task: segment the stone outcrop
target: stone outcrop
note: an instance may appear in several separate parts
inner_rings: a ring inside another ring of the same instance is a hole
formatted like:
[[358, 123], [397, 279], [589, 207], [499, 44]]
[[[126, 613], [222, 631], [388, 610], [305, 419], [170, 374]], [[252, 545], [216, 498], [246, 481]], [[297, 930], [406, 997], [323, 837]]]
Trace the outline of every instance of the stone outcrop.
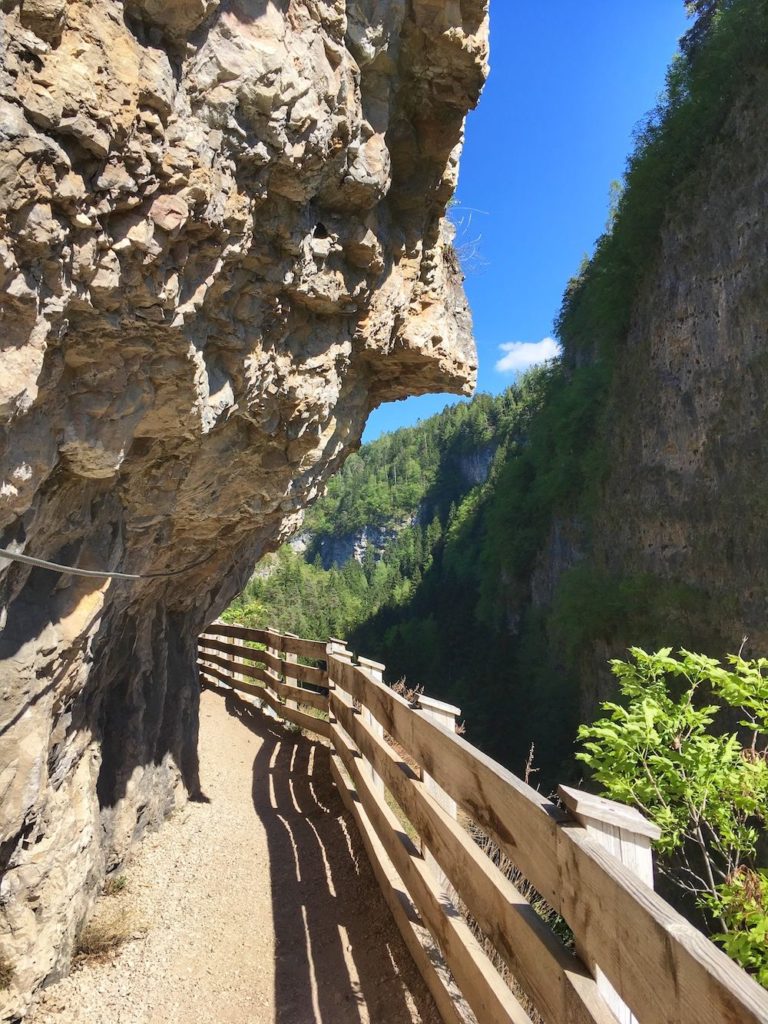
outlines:
[[2, 682], [0, 712], [0, 955], [15, 971], [5, 1006], [6, 1020], [21, 1015], [35, 985], [66, 970], [77, 931], [105, 874], [188, 793], [197, 795], [195, 637], [240, 588], [259, 556], [296, 529], [304, 508], [358, 443], [369, 410], [382, 401], [430, 391], [468, 391], [476, 373], [469, 318], [444, 212], [455, 185], [464, 118], [484, 82], [487, 33], [485, 0], [10, 0], [0, 10], [0, 546], [69, 565], [141, 574], [140, 581], [77, 578], [0, 559]]

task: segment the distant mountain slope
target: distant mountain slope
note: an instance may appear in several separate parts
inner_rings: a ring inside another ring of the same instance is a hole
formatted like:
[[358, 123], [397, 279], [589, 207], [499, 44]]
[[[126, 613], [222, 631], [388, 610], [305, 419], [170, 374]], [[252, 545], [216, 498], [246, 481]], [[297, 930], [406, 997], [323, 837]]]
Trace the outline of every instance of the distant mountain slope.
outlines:
[[[271, 625], [309, 636], [345, 635], [354, 649], [386, 662], [394, 679], [405, 675], [412, 683], [460, 704], [468, 717], [473, 738], [507, 762], [524, 759], [532, 733], [521, 730], [519, 748], [512, 752], [506, 728], [501, 728], [513, 690], [510, 623], [499, 621], [496, 608], [486, 609], [483, 595], [495, 588], [503, 539], [494, 535], [494, 493], [507, 465], [520, 459], [529, 446], [531, 423], [563, 373], [557, 366], [535, 370], [499, 396], [480, 395], [468, 403], [453, 406], [416, 426], [384, 436], [353, 455], [308, 515], [298, 545], [287, 544], [257, 573], [227, 617], [255, 625]], [[559, 715], [567, 736], [575, 721], [564, 706], [570, 702], [558, 693]]]

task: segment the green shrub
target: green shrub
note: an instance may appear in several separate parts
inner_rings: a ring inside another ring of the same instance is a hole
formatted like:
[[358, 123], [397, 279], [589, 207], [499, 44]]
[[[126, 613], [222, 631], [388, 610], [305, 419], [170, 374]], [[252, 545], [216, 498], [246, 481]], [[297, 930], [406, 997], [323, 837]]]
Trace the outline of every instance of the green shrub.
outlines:
[[[768, 920], [765, 875], [756, 870], [758, 839], [768, 823], [768, 658], [749, 661], [730, 655], [725, 666], [715, 659], [681, 650], [675, 657], [667, 647], [651, 654], [633, 647], [630, 660], [611, 662], [626, 704], [604, 703], [605, 718], [578, 730], [583, 749], [576, 757], [587, 765], [607, 797], [638, 807], [662, 829], [657, 845], [660, 869], [684, 892], [693, 895], [700, 910], [720, 926], [714, 936], [732, 956], [764, 982], [768, 977]], [[728, 714], [737, 713], [742, 732], [725, 732], [716, 725]]]
[[725, 952], [753, 975], [759, 983], [768, 988], [768, 870], [756, 871], [743, 867], [733, 873], [729, 881], [719, 888], [718, 898], [712, 907], [713, 911], [724, 919], [729, 931], [713, 934], [714, 939], [723, 946]]

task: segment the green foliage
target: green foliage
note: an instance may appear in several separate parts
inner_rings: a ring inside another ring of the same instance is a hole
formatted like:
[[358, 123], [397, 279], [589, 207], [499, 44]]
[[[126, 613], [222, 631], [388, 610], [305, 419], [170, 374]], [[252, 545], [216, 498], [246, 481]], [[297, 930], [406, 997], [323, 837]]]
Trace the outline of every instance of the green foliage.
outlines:
[[718, 899], [714, 908], [723, 918], [729, 930], [713, 935], [714, 939], [722, 945], [726, 953], [752, 974], [760, 984], [768, 988], [768, 870], [754, 871], [742, 866], [719, 890]]
[[[669, 647], [650, 654], [633, 647], [630, 660], [611, 662], [626, 704], [604, 703], [605, 717], [578, 730], [583, 749], [576, 757], [587, 765], [606, 796], [638, 807], [662, 829], [657, 846], [663, 869], [679, 887], [694, 895], [698, 906], [720, 922], [722, 942], [749, 967], [768, 972], [768, 948], [763, 948], [763, 961], [755, 964], [754, 937], [765, 934], [766, 921], [760, 886], [747, 889], [746, 880], [753, 877], [759, 837], [768, 820], [768, 734], [765, 703], [766, 659], [750, 662], [731, 655], [726, 666], [714, 659], [682, 650], [674, 657]], [[737, 732], [724, 731], [715, 723], [722, 722], [730, 711], [751, 728], [746, 746]]]
[[307, 563], [300, 554], [285, 546], [275, 555], [261, 564], [259, 574], [253, 577], [242, 594], [229, 607], [223, 615], [224, 620], [259, 628], [270, 626], [306, 637], [326, 639], [330, 636], [342, 636], [367, 614], [370, 597], [370, 584], [363, 567], [354, 561], [326, 573], [319, 564]]
[[610, 641], [629, 632], [638, 639], [671, 633], [672, 627], [683, 628], [687, 616], [701, 608], [705, 600], [704, 596], [690, 587], [665, 581], [651, 574], [628, 575], [617, 578], [597, 569], [590, 562], [583, 562], [566, 571], [561, 578], [553, 603], [551, 619], [551, 631], [572, 661], [593, 645], [596, 639]]
[[329, 484], [327, 494], [307, 515], [306, 526], [313, 535], [340, 536], [368, 527], [399, 525], [413, 516], [425, 501], [444, 518], [450, 503], [467, 490], [456, 469], [463, 457], [495, 446], [513, 412], [514, 399], [507, 393], [496, 397], [480, 394], [470, 402], [460, 402], [412, 428], [404, 428], [383, 436], [349, 457], [341, 471]]
[[118, 896], [124, 893], [128, 887], [127, 878], [124, 874], [120, 875], [113, 875], [106, 879], [103, 888], [103, 895], [108, 896]]
[[479, 614], [488, 624], [500, 622], [506, 601], [516, 602], [526, 593], [533, 563], [550, 529], [553, 516], [559, 513], [571, 516], [587, 513], [603, 473], [603, 448], [599, 422], [604, 405], [607, 377], [603, 366], [587, 366], [569, 372], [558, 363], [529, 375], [525, 383], [526, 406], [524, 443], [510, 448], [489, 502], [481, 556], [485, 569], [481, 592]]
[[684, 50], [668, 70], [665, 96], [635, 131], [635, 149], [628, 161], [623, 190], [611, 218], [609, 231], [598, 239], [593, 257], [568, 285], [556, 328], [568, 354], [587, 351], [610, 360], [626, 336], [635, 298], [656, 255], [665, 215], [700, 164], [702, 152], [718, 135], [736, 98], [762, 73], [768, 41], [768, 2], [764, 0], [696, 0], [688, 7], [700, 17], [683, 42]]

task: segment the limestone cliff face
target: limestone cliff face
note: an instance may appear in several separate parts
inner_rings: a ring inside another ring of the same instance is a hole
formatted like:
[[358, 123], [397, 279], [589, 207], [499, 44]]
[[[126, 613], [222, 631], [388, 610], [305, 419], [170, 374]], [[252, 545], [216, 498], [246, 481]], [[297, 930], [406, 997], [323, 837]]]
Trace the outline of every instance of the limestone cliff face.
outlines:
[[719, 139], [703, 156], [700, 168], [674, 203], [664, 230], [656, 268], [642, 291], [612, 387], [610, 469], [595, 531], [597, 556], [610, 573], [650, 573], [664, 581], [692, 588], [688, 628], [673, 627], [668, 642], [697, 642], [720, 654], [738, 649], [745, 634], [754, 655], [768, 652], [768, 534], [765, 516], [768, 500], [765, 472], [768, 455], [768, 300], [765, 285], [768, 230], [763, 200], [768, 183], [768, 124], [765, 83], [760, 79], [732, 111]]
[[764, 76], [750, 80], [715, 141], [702, 150], [699, 166], [670, 200], [655, 263], [640, 287], [629, 333], [618, 352], [604, 419], [607, 434], [605, 481], [591, 518], [560, 517], [553, 525], [532, 577], [533, 602], [542, 608], [551, 604], [565, 571], [587, 559], [605, 580], [647, 579], [655, 589], [645, 598], [654, 615], [628, 610], [619, 624], [597, 623], [581, 666], [581, 721], [590, 720], [613, 686], [606, 660], [624, 655], [628, 645], [690, 645], [718, 657], [738, 650], [745, 634], [749, 656], [764, 656], [768, 648], [768, 552], [766, 464], [768, 460], [768, 297], [765, 285], [768, 230], [763, 198], [768, 187], [766, 82]]
[[138, 582], [87, 580], [0, 560], [2, 685], [0, 711], [0, 951], [16, 971], [5, 1014], [20, 1014], [34, 985], [66, 968], [75, 934], [105, 871], [123, 859], [132, 842], [197, 787], [195, 636], [232, 598], [258, 557], [295, 529], [302, 511], [358, 442], [368, 412], [379, 402], [433, 390], [468, 391], [476, 373], [469, 318], [443, 215], [455, 184], [464, 117], [484, 82], [487, 32], [485, 0], [69, 0], [24, 0], [0, 6], [0, 546], [74, 566], [154, 575]]

